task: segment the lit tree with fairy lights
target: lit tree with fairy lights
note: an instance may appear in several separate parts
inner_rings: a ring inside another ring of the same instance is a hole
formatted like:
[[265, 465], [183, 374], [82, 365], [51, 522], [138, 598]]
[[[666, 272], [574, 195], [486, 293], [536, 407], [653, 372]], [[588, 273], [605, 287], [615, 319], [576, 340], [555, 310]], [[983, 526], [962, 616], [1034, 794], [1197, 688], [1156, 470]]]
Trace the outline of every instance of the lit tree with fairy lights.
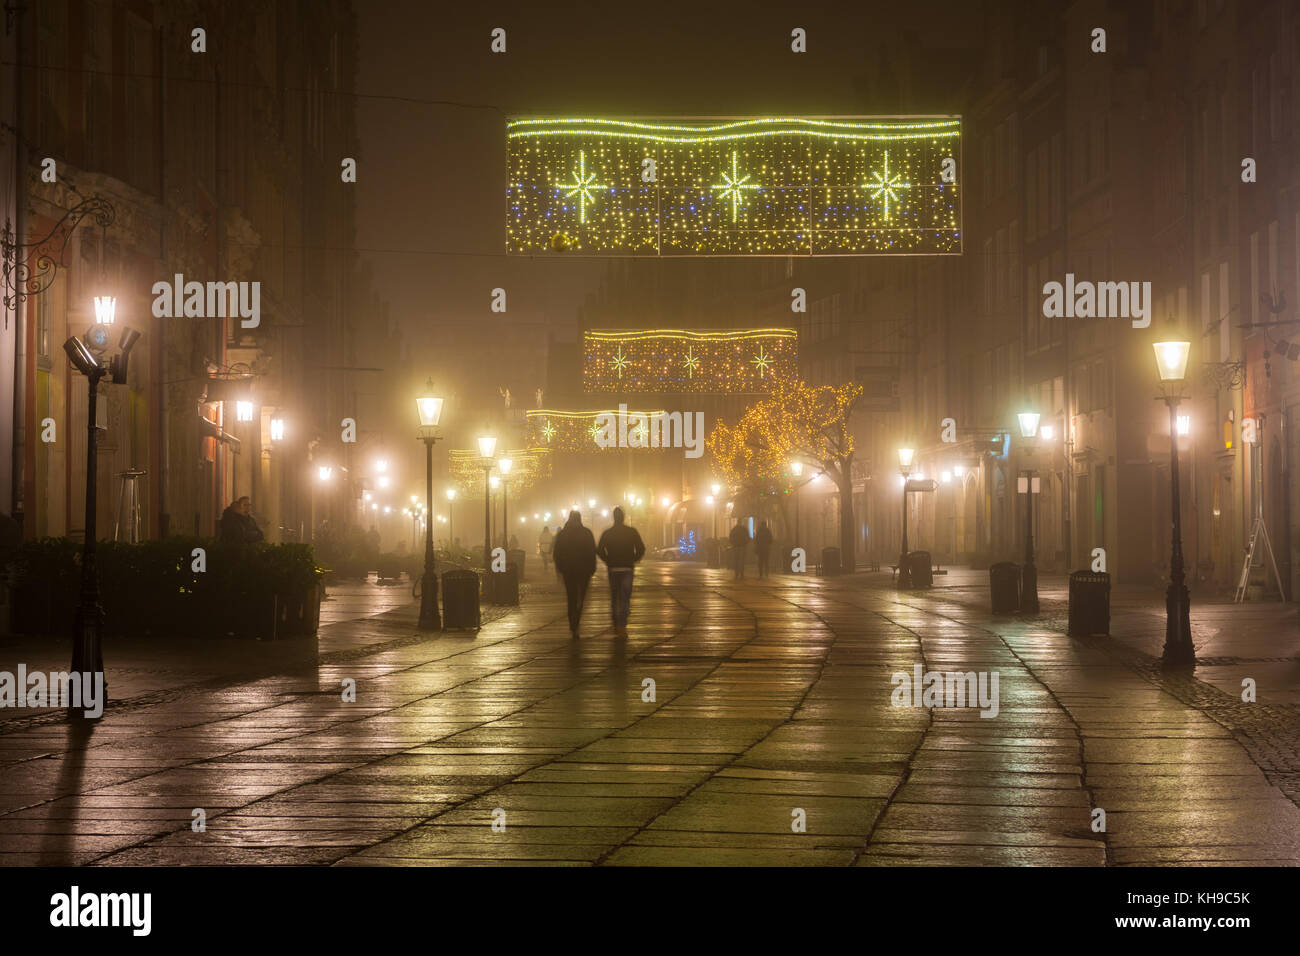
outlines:
[[839, 490], [841, 562], [848, 571], [854, 568], [855, 542], [852, 500], [852, 465], [855, 443], [849, 422], [854, 408], [862, 396], [862, 387], [855, 382], [836, 386], [814, 386], [801, 381], [778, 379], [770, 396], [748, 407], [734, 427], [719, 421], [708, 438], [708, 448], [726, 482], [759, 494], [784, 484], [791, 459], [817, 465], [834, 482]]

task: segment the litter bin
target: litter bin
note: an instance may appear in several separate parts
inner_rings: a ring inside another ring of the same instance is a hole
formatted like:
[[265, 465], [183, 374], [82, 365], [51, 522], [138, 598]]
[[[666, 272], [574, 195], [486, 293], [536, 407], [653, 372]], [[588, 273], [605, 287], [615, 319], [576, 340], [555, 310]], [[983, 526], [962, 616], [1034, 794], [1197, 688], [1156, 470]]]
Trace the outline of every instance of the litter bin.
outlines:
[[512, 563], [518, 565], [518, 580], [523, 581], [525, 578], [526, 570], [525, 566], [526, 552], [522, 549], [512, 549], [507, 551], [507, 560], [508, 564]]
[[999, 562], [992, 565], [989, 570], [992, 613], [1018, 612], [1020, 603], [1020, 573], [1019, 566], [1012, 562]]
[[1109, 633], [1110, 575], [1105, 572], [1077, 571], [1070, 574], [1069, 582], [1069, 609], [1067, 633], [1071, 636], [1083, 636]]
[[705, 551], [708, 568], [717, 568], [722, 566], [722, 551], [720, 539], [714, 538], [708, 538], [705, 543]]
[[485, 581], [484, 594], [488, 603], [503, 605], [519, 605], [519, 566], [508, 561], [504, 571], [488, 571]]
[[822, 549], [821, 562], [822, 576], [832, 576], [841, 574], [841, 552], [839, 548], [833, 547], [828, 547]]
[[468, 628], [476, 629], [481, 625], [480, 610], [479, 576], [475, 571], [455, 569], [442, 573], [443, 613], [443, 625], [445, 629]]
[[926, 551], [913, 551], [908, 554], [907, 559], [911, 577], [911, 587], [916, 588], [930, 588], [933, 583], [931, 553]]

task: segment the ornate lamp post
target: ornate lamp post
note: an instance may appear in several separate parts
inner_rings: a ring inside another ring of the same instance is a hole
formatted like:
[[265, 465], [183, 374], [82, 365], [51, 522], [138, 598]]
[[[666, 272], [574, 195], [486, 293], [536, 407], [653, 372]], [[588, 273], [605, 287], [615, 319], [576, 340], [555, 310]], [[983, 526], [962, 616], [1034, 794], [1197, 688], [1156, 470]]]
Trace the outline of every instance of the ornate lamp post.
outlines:
[[[1022, 570], [1021, 595], [1021, 610], [1035, 612], [1039, 611], [1036, 568], [1034, 564], [1034, 556], [1032, 528], [1034, 481], [1034, 470], [1028, 467], [1025, 472], [1026, 518], [1025, 547], [1025, 558]], [[1019, 428], [1025, 443], [1026, 455], [1032, 455], [1035, 449], [1040, 417], [1040, 413], [1029, 411], [1018, 413]]]
[[[426, 445], [426, 512], [432, 501], [432, 469], [433, 447], [439, 438], [437, 432], [444, 400], [433, 394], [433, 384], [431, 378], [427, 381], [425, 394], [416, 400], [419, 423], [419, 437]], [[421, 606], [418, 626], [420, 630], [430, 631], [442, 629], [437, 599], [438, 590], [431, 523], [426, 522], [425, 560], [421, 588]]]
[[1172, 537], [1171, 545], [1170, 578], [1166, 600], [1167, 618], [1165, 643], [1162, 658], [1165, 665], [1172, 667], [1194, 667], [1195, 653], [1190, 630], [1190, 597], [1186, 582], [1181, 537], [1181, 520], [1177, 409], [1179, 404], [1190, 350], [1190, 341], [1167, 341], [1154, 344], [1163, 400], [1169, 408], [1171, 452], [1170, 466], [1171, 478]]
[[907, 447], [901, 447], [897, 452], [900, 469], [903, 479], [902, 537], [898, 574], [898, 589], [911, 589], [911, 578], [907, 558], [909, 549], [908, 544], [907, 527], [908, 511], [907, 481], [911, 471], [914, 457], [914, 449]]
[[[88, 381], [87, 475], [80, 598], [75, 614], [71, 668], [72, 673], [90, 674], [103, 673], [102, 639], [103, 611], [100, 605], [96, 559], [97, 541], [97, 460], [98, 438], [97, 411], [99, 382], [107, 375], [113, 383], [126, 383], [129, 355], [141, 333], [132, 329], [124, 329], [120, 338], [118, 353], [111, 356], [106, 364], [101, 361], [108, 344], [108, 328], [115, 310], [115, 301], [110, 297], [99, 297], [96, 301], [97, 318], [105, 316], [82, 337], [71, 337], [62, 346], [72, 364]], [[84, 716], [84, 711], [73, 711], [74, 716]]]
[[790, 467], [791, 474], [796, 480], [793, 490], [794, 519], [794, 546], [798, 548], [800, 536], [799, 523], [800, 519], [799, 498], [799, 485], [797, 481], [801, 476], [803, 471], [803, 463], [800, 461], [790, 461]]
[[503, 504], [502, 521], [503, 539], [502, 546], [508, 548], [509, 533], [508, 512], [508, 477], [512, 469], [513, 459], [503, 457], [497, 460], [497, 465], [501, 478], [502, 498]]
[[448, 502], [448, 524], [449, 526], [447, 539], [450, 548], [454, 543], [454, 503], [457, 493], [457, 489], [453, 488], [446, 488], [446, 495]]
[[496, 447], [496, 437], [489, 435], [484, 435], [477, 439], [480, 456], [484, 459], [485, 523], [484, 550], [483, 554], [484, 562], [484, 574], [489, 572], [491, 561], [491, 490], [490, 479]]

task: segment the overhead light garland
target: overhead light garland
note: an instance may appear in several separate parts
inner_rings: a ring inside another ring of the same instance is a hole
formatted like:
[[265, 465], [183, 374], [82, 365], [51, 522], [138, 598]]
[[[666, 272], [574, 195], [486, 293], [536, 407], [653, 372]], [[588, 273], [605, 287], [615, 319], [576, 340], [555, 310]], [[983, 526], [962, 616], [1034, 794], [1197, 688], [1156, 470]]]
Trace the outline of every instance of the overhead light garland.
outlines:
[[584, 391], [649, 394], [670, 393], [767, 394], [778, 377], [790, 378], [798, 373], [797, 331], [790, 329], [771, 328], [713, 332], [701, 332], [686, 330], [591, 330], [584, 333]]
[[[584, 411], [570, 411], [547, 409], [525, 410], [525, 433], [530, 444], [555, 452], [595, 453], [610, 450], [596, 441], [605, 432], [600, 416], [615, 416], [615, 424], [620, 413], [618, 409]], [[641, 429], [637, 441], [629, 440], [624, 448], [651, 450], [649, 429], [646, 423], [654, 417], [666, 414], [664, 410], [645, 411], [626, 410], [625, 414], [629, 429]]]
[[515, 119], [507, 122], [507, 252], [514, 254], [564, 253], [583, 255], [673, 256], [944, 254], [961, 253], [961, 213], [958, 174], [961, 143], [961, 118], [948, 116], [924, 119], [772, 117], [722, 122], [647, 122], [601, 118]]

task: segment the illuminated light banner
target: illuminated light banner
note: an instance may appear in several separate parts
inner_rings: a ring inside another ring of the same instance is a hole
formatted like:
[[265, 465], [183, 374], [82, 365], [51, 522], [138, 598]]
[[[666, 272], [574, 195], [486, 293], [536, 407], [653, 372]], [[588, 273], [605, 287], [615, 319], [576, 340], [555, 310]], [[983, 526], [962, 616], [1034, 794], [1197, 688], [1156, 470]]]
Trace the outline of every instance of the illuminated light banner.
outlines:
[[[596, 453], [619, 447], [601, 443], [601, 436], [607, 433], [605, 416], [619, 416], [620, 409], [609, 409], [589, 411], [567, 411], [547, 409], [532, 409], [525, 412], [526, 433], [530, 443], [555, 451]], [[652, 418], [667, 414], [664, 410], [650, 411], [624, 411], [625, 419], [638, 423], [649, 423]], [[636, 441], [630, 441], [622, 447], [651, 449], [648, 424], [633, 425], [643, 428]]]
[[798, 378], [797, 332], [793, 329], [767, 328], [761, 329], [708, 332], [681, 330], [593, 330], [584, 333], [583, 383], [585, 392], [639, 393], [768, 394], [777, 378]]
[[595, 256], [809, 256], [961, 253], [960, 117], [760, 118], [725, 121], [649, 121], [521, 118], [507, 121], [507, 252], [511, 254], [561, 254]]
[[[501, 452], [498, 457], [511, 459], [512, 463], [511, 472], [506, 476], [509, 494], [526, 491], [538, 481], [551, 476], [550, 449], [543, 447], [531, 447]], [[472, 498], [482, 495], [484, 490], [484, 467], [487, 462], [476, 450], [451, 450], [449, 454], [449, 474], [461, 495]], [[491, 473], [499, 475], [499, 470], [494, 467]]]

